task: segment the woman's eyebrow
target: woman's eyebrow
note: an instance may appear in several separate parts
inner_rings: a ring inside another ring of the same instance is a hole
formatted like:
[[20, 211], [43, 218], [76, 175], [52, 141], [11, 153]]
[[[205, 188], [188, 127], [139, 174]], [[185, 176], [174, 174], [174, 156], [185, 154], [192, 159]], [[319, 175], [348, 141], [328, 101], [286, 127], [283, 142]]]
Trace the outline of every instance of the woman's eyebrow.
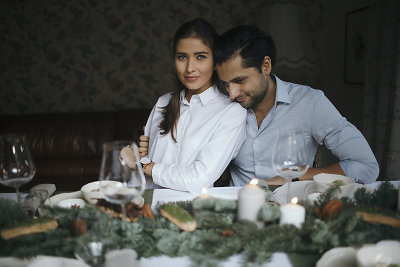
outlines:
[[199, 51], [201, 52], [197, 52], [193, 53], [196, 55], [201, 54], [210, 54], [208, 52], [204, 51]]

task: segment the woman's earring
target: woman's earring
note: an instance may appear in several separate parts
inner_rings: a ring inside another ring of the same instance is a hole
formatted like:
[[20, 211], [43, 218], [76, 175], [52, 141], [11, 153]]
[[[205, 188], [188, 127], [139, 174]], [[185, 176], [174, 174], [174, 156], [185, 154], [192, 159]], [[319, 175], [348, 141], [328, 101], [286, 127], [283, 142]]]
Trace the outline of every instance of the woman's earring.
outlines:
[[213, 68], [214, 72], [216, 69], [215, 65]]

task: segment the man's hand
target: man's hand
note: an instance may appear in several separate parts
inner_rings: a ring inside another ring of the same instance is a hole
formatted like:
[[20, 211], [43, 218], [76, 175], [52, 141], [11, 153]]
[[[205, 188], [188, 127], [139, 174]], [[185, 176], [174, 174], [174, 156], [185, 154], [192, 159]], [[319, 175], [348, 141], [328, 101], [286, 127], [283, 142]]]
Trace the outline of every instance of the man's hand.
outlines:
[[147, 136], [141, 135], [139, 138], [139, 152], [140, 158], [144, 157], [144, 156], [148, 155], [149, 140], [149, 136]]
[[271, 178], [265, 180], [268, 185], [271, 186], [279, 186], [285, 184], [287, 181], [288, 180], [283, 177], [279, 176], [275, 176]]

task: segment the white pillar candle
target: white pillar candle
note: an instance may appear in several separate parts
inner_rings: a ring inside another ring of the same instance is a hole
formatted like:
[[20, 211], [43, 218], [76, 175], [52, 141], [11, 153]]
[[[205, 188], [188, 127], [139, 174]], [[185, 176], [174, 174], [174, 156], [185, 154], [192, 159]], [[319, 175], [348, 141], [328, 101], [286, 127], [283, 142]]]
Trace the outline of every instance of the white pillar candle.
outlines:
[[245, 186], [239, 191], [238, 200], [238, 219], [246, 219], [255, 222], [260, 229], [263, 225], [261, 221], [257, 221], [257, 218], [259, 210], [263, 205], [265, 203], [266, 195], [265, 191], [258, 186], [258, 179], [253, 178], [250, 183]]
[[297, 204], [298, 199], [296, 197], [292, 199], [291, 203], [286, 204], [280, 207], [281, 215], [280, 221], [280, 225], [287, 224], [291, 224], [297, 227], [298, 228], [300, 228], [305, 219], [305, 208], [302, 206]]

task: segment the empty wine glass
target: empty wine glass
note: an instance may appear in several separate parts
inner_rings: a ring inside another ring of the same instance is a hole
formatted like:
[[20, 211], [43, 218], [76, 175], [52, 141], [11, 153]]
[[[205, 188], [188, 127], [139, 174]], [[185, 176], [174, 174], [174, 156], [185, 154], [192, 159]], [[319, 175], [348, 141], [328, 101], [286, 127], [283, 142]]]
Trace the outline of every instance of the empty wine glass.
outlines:
[[[139, 161], [139, 157], [137, 145], [131, 141], [114, 141], [103, 144], [103, 153], [100, 174], [99, 178], [100, 182], [100, 190], [105, 196], [106, 200], [112, 203], [119, 204], [121, 205], [123, 220], [126, 220], [126, 215], [125, 204], [126, 204], [134, 200], [142, 194], [145, 188], [146, 182], [141, 163]], [[120, 151], [128, 145], [132, 150], [129, 159], [124, 160], [120, 158]], [[109, 183], [108, 181], [113, 181], [113, 183]]]
[[294, 130], [289, 129], [285, 129], [278, 132], [274, 149], [272, 161], [273, 166], [278, 175], [283, 177], [288, 180], [287, 185], [287, 203], [290, 203], [291, 196], [290, 195], [290, 186], [292, 178], [297, 178], [303, 175], [308, 169], [308, 164], [307, 153], [305, 149], [305, 142], [303, 134]]
[[28, 145], [25, 135], [19, 134], [9, 134], [0, 136], [0, 183], [6, 186], [14, 187], [16, 191], [17, 201], [19, 205], [21, 203], [20, 196], [19, 188], [24, 184], [28, 183], [33, 177], [36, 171], [36, 168], [31, 154]]
[[306, 186], [304, 190], [303, 197], [303, 201], [311, 203], [314, 203], [320, 196], [323, 192], [322, 188], [319, 187], [315, 182], [311, 181], [306, 185]]

